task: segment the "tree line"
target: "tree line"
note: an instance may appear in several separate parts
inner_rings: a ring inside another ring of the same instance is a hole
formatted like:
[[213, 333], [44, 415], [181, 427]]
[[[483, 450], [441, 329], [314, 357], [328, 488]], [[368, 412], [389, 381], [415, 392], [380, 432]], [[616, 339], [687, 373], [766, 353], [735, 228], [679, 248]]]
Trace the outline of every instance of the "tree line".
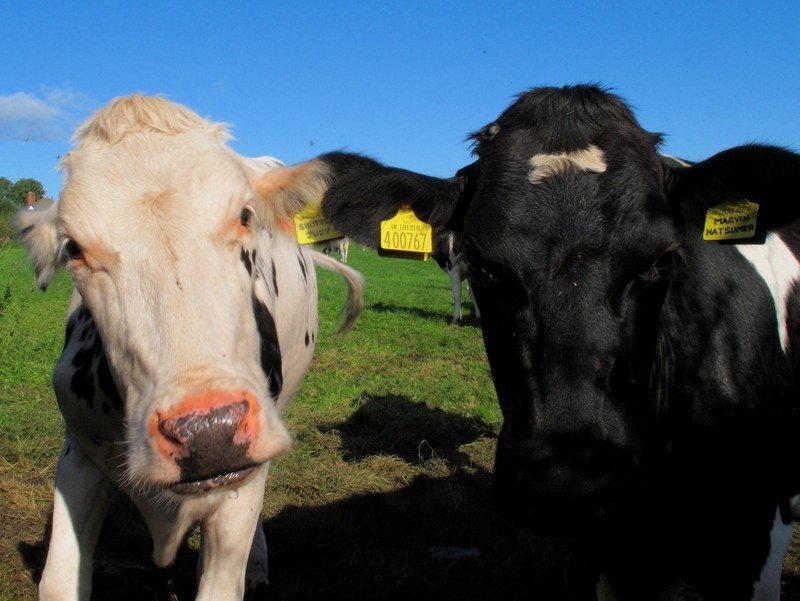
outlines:
[[45, 191], [43, 186], [38, 180], [31, 178], [22, 178], [13, 183], [9, 178], [0, 176], [0, 201], [7, 202], [18, 207], [25, 206], [28, 192], [32, 191], [38, 201], [45, 196]]
[[38, 180], [31, 178], [22, 178], [13, 183], [9, 178], [0, 176], [0, 249], [3, 245], [3, 240], [13, 238], [13, 217], [17, 209], [25, 206], [28, 192], [32, 190], [37, 201], [45, 196], [44, 186]]

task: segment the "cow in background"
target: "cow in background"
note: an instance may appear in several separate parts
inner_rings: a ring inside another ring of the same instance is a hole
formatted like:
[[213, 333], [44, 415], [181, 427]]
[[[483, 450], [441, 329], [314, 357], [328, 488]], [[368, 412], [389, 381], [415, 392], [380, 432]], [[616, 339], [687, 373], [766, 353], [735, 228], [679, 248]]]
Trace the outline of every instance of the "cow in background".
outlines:
[[[688, 581], [708, 600], [778, 599], [782, 559], [791, 538], [790, 500], [800, 489], [795, 455], [800, 367], [800, 208], [796, 192], [800, 177], [800, 156], [782, 148], [754, 145], [735, 147], [691, 166], [657, 154], [660, 136], [643, 130], [624, 100], [594, 85], [535, 89], [520, 95], [497, 119], [473, 134], [477, 162], [452, 178], [441, 179], [383, 166], [362, 156], [334, 153], [310, 163], [328, 171], [333, 183], [323, 199], [323, 210], [340, 231], [360, 240], [374, 239], [380, 223], [405, 203], [436, 230], [451, 227], [462, 235], [461, 248], [481, 313], [483, 337], [504, 422], [498, 440], [492, 496], [497, 509], [513, 521], [540, 534], [577, 537], [596, 569], [596, 585], [581, 594], [585, 599], [656, 600], [677, 581]], [[747, 239], [703, 240], [707, 209], [745, 199], [761, 207]], [[464, 219], [453, 227], [450, 219], [459, 207]]]
[[463, 282], [467, 281], [467, 291], [472, 302], [475, 318], [480, 322], [480, 313], [472, 289], [467, 280], [468, 266], [463, 259], [463, 255], [458, 250], [458, 235], [454, 230], [445, 230], [434, 233], [433, 239], [433, 249], [431, 256], [450, 279], [452, 292], [454, 299], [454, 309], [451, 324], [458, 324], [462, 318], [462, 310], [461, 303]]
[[350, 289], [344, 329], [353, 323], [361, 308], [361, 276], [348, 267], [298, 245], [291, 226], [292, 216], [323, 191], [319, 171], [281, 168], [278, 162], [240, 157], [227, 146], [227, 130], [166, 99], [135, 96], [116, 99], [92, 116], [76, 133], [77, 147], [61, 160], [66, 176], [60, 202], [47, 212], [23, 212], [19, 217], [20, 234], [32, 254], [40, 287], [45, 287], [56, 267], [65, 261], [75, 283], [68, 311], [65, 347], [53, 373], [54, 390], [67, 427], [64, 446], [57, 464], [51, 540], [39, 588], [41, 599], [89, 600], [91, 592], [93, 550], [115, 491], [122, 490], [140, 508], [154, 540], [153, 560], [161, 567], [172, 562], [188, 528], [199, 521], [201, 533], [198, 599], [205, 601], [236, 600], [267, 581], [267, 548], [260, 522], [265, 482], [270, 461], [288, 450], [291, 438], [280, 416], [310, 366], [317, 335], [316, 263], [342, 274]]
[[347, 236], [329, 240], [323, 243], [322, 247], [322, 251], [325, 255], [330, 256], [332, 252], [337, 251], [339, 252], [341, 262], [347, 264], [347, 257], [349, 250], [349, 239]]

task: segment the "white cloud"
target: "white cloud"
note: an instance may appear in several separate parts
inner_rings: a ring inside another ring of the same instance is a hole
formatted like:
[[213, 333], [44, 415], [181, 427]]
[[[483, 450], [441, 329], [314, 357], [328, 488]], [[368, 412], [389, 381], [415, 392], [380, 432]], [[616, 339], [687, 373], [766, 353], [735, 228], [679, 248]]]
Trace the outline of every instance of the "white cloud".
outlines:
[[75, 127], [76, 117], [71, 113], [74, 109], [84, 114], [86, 108], [91, 102], [89, 96], [73, 91], [71, 83], [67, 82], [60, 87], [52, 87], [42, 86], [42, 97], [26, 92], [17, 92], [7, 95], [0, 95], [0, 140], [29, 141], [50, 141], [67, 138], [70, 131]]
[[18, 92], [7, 96], [0, 96], [0, 125], [18, 121], [38, 121], [38, 122], [50, 120], [59, 115], [60, 110], [54, 106], [48, 104], [29, 93], [22, 92]]
[[44, 100], [49, 104], [54, 106], [79, 109], [85, 108], [92, 103], [89, 95], [74, 91], [70, 82], [66, 81], [61, 87], [55, 87], [43, 86], [41, 87]]

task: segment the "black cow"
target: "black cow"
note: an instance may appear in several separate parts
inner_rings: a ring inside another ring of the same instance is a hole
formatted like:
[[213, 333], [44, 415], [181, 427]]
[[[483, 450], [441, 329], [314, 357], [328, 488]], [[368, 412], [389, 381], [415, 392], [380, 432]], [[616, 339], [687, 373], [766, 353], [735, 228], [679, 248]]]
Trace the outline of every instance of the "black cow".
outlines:
[[[800, 352], [800, 264], [796, 258], [800, 247], [800, 156], [781, 148], [753, 145], [733, 148], [692, 166], [657, 154], [660, 136], [643, 130], [622, 99], [595, 86], [534, 89], [521, 95], [496, 120], [472, 135], [478, 160], [451, 179], [439, 179], [383, 166], [360, 156], [337, 153], [320, 157], [334, 181], [323, 200], [323, 209], [339, 230], [361, 241], [376, 240], [378, 224], [405, 203], [433, 227], [458, 230], [481, 312], [484, 341], [504, 421], [498, 442], [493, 489], [495, 506], [514, 521], [543, 534], [579, 535], [596, 559], [599, 598], [656, 599], [675, 582], [686, 580], [707, 599], [778, 599], [781, 563], [791, 535], [790, 498], [799, 491], [794, 455]], [[744, 198], [761, 206], [750, 238], [730, 241], [703, 240], [707, 208]]]

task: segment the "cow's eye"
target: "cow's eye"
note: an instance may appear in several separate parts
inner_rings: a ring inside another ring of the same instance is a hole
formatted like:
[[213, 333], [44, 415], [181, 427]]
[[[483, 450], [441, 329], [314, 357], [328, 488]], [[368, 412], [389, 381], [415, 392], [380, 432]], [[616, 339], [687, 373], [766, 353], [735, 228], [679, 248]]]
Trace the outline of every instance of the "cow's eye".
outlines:
[[66, 255], [70, 260], [84, 261], [84, 255], [83, 251], [79, 245], [73, 240], [69, 239], [66, 243], [64, 247], [64, 251]]
[[240, 216], [240, 225], [244, 228], [249, 229], [252, 224], [254, 216], [252, 209], [246, 207], [246, 208], [242, 209]]
[[649, 269], [639, 275], [639, 278], [642, 284], [647, 285], [654, 284], [660, 281], [668, 275], [674, 254], [674, 249], [670, 249], [662, 253]]

